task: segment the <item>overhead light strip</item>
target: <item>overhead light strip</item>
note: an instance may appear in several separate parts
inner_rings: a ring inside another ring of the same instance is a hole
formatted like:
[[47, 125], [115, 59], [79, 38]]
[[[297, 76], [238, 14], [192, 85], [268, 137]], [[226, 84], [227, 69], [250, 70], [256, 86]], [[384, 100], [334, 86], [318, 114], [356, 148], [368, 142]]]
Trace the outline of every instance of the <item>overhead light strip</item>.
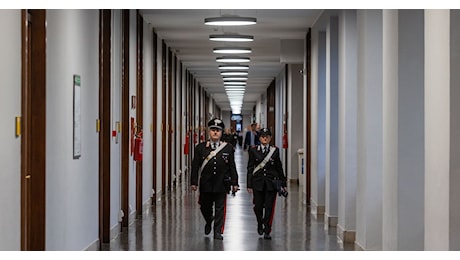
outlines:
[[245, 85], [248, 83], [241, 81], [226, 81], [225, 83], [224, 81], [224, 86], [231, 85], [238, 85], [240, 86]]
[[223, 71], [220, 73], [222, 77], [223, 76], [243, 76], [248, 75], [248, 72], [246, 71], [242, 71], [231, 70], [227, 71]]
[[250, 58], [248, 57], [230, 56], [225, 56], [221, 57], [217, 57], [216, 60], [218, 62], [234, 63], [249, 62], [250, 62]]
[[238, 26], [253, 25], [257, 23], [257, 19], [255, 18], [249, 17], [229, 16], [223, 16], [221, 17], [217, 17], [205, 18], [204, 22], [206, 25], [221, 26]]
[[254, 40], [254, 37], [249, 35], [230, 34], [223, 34], [219, 35], [211, 35], [209, 36], [209, 40], [214, 41], [218, 41], [237, 42], [250, 42]]
[[243, 47], [215, 47], [213, 50], [214, 53], [223, 54], [247, 54], [252, 52], [251, 48]]
[[231, 80], [241, 81], [248, 80], [248, 77], [246, 76], [224, 76], [223, 79], [225, 81], [233, 81]]
[[248, 65], [234, 64], [229, 64], [225, 65], [219, 65], [219, 67], [218, 68], [222, 70], [248, 70], [249, 68], [249, 66]]

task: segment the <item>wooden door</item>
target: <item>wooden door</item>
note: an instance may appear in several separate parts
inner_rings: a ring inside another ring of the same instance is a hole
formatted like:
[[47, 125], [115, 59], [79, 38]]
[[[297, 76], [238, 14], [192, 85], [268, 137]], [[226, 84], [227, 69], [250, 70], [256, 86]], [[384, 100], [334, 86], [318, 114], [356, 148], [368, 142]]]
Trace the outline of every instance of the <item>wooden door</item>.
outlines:
[[22, 102], [21, 100], [22, 120], [21, 159], [21, 250], [46, 250], [45, 243], [46, 220], [45, 216], [46, 208], [46, 124], [46, 10], [22, 10], [22, 25]]

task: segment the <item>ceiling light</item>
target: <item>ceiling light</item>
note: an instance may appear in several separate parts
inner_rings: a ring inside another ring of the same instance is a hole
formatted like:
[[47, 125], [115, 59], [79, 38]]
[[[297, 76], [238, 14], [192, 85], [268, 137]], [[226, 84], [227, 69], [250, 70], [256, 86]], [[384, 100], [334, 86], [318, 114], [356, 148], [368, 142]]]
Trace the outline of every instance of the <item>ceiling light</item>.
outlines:
[[225, 56], [221, 57], [217, 57], [216, 60], [218, 62], [239, 63], [244, 62], [250, 62], [250, 58], [248, 57], [230, 56]]
[[249, 17], [229, 16], [223, 16], [221, 17], [217, 17], [205, 18], [204, 22], [206, 25], [225, 26], [235, 26], [252, 25], [257, 23], [257, 19], [255, 18]]
[[227, 85], [223, 87], [226, 89], [224, 90], [245, 90], [245, 86], [237, 85]]
[[229, 102], [230, 100], [230, 105], [233, 106], [242, 106], [243, 102], [243, 98], [245, 97], [241, 97], [237, 99], [235, 99], [232, 97], [228, 97]]
[[245, 92], [245, 90], [232, 90], [226, 89], [226, 93], [240, 94], [244, 94]]
[[242, 76], [227, 76], [222, 78], [224, 79], [222, 80], [226, 81], [230, 81], [235, 80], [235, 81], [246, 80], [248, 79], [248, 77]]
[[222, 71], [220, 74], [223, 76], [241, 76], [248, 75], [248, 72], [246, 71], [242, 71], [230, 70], [228, 71]]
[[246, 82], [244, 81], [224, 81], [224, 86], [235, 85], [240, 85], [238, 86], [246, 85]]
[[215, 53], [226, 54], [245, 54], [250, 53], [252, 52], [251, 48], [243, 47], [217, 47], [213, 49], [214, 54]]
[[229, 69], [240, 70], [248, 70], [249, 68], [249, 66], [247, 65], [233, 64], [235, 65], [219, 65], [219, 69], [224, 69], [222, 70], [227, 69], [231, 70]]
[[232, 114], [241, 114], [241, 108], [236, 108], [232, 107]]
[[226, 90], [226, 93], [229, 94], [239, 94], [244, 95], [245, 91], [246, 90], [240, 90], [235, 92], [234, 90]]
[[211, 35], [209, 36], [209, 40], [216, 41], [221, 41], [240, 42], [249, 42], [254, 40], [254, 37], [249, 35], [230, 34], [223, 34], [219, 35]]
[[246, 86], [236, 85], [228, 85], [224, 86], [225, 90], [246, 90]]

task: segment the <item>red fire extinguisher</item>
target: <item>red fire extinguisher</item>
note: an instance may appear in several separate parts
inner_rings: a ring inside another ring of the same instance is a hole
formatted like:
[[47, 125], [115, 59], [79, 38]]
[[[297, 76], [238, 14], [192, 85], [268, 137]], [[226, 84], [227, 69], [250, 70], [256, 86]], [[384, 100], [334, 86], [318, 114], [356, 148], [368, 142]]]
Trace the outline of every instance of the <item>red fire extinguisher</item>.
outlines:
[[184, 155], [188, 155], [189, 153], [189, 134], [187, 133], [185, 137], [184, 150]]
[[200, 142], [204, 142], [205, 140], [205, 132], [203, 131], [201, 131], [200, 136]]
[[199, 141], [197, 139], [197, 134], [198, 133], [194, 132], [194, 142], [195, 144]]
[[287, 149], [288, 147], [288, 143], [287, 128], [285, 122], [283, 125], [283, 130], [282, 143], [282, 147], [283, 149]]
[[285, 132], [282, 137], [282, 148], [284, 149], [288, 148], [288, 142], [287, 135]]
[[142, 161], [143, 157], [143, 135], [141, 130], [136, 136], [135, 140], [134, 149], [134, 160], [137, 161]]

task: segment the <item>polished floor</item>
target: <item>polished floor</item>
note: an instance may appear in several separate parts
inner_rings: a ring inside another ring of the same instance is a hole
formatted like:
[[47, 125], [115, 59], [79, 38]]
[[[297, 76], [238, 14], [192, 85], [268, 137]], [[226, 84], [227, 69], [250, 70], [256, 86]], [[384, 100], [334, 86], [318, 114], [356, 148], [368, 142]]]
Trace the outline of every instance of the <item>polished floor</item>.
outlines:
[[200, 212], [198, 202], [198, 192], [190, 191], [188, 176], [182, 176], [172, 190], [156, 201], [153, 206], [108, 244], [103, 246], [101, 250], [114, 251], [331, 251], [354, 250], [354, 244], [343, 244], [338, 241], [335, 228], [325, 228], [323, 218], [311, 216], [307, 205], [303, 204], [299, 190], [299, 185], [290, 183], [288, 187], [289, 194], [287, 198], [277, 197], [275, 213], [272, 230], [272, 240], [265, 240], [257, 233], [256, 220], [252, 207], [252, 195], [246, 191], [246, 177], [247, 153], [237, 146], [235, 160], [239, 176], [241, 190], [234, 197], [228, 195], [225, 227], [223, 241], [213, 239], [213, 232], [209, 235], [204, 235], [204, 228], [205, 222]]

